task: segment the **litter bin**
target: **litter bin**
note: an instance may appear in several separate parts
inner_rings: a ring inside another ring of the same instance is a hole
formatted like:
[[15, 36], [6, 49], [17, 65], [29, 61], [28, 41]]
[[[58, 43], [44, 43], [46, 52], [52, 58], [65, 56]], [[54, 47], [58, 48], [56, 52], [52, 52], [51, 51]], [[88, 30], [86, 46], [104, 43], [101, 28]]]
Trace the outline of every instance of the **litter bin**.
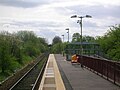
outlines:
[[66, 59], [67, 61], [71, 61], [71, 55], [67, 54], [66, 55]]

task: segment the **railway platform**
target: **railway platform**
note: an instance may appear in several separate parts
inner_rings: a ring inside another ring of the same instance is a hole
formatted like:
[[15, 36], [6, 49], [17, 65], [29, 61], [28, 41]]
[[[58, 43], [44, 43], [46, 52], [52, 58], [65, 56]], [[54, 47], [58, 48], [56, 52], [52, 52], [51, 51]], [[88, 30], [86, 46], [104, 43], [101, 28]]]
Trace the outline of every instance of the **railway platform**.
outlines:
[[46, 64], [46, 68], [44, 72], [44, 76], [43, 77], [40, 85], [39, 90], [120, 90], [120, 87], [114, 84], [109, 81], [108, 81], [100, 76], [99, 76], [94, 73], [90, 71], [85, 68], [81, 68], [81, 66], [77, 64], [73, 64], [72, 66], [71, 62], [65, 60], [65, 57], [61, 56], [63, 55], [57, 54], [50, 54], [47, 65]]
[[53, 54], [50, 54], [48, 60], [44, 73], [42, 79], [39, 89], [40, 90], [66, 90], [62, 79], [57, 65], [55, 58]]

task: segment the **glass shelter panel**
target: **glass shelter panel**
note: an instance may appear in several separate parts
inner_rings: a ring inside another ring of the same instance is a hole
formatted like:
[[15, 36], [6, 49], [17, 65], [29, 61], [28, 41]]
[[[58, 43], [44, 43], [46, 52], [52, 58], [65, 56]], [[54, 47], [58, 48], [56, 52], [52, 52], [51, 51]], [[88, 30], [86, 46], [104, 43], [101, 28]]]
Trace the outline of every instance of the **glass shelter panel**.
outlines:
[[[76, 42], [74, 43], [70, 43], [66, 46], [65, 50], [66, 54], [66, 58], [67, 60], [71, 60], [71, 56], [75, 54], [81, 55], [82, 54], [83, 55], [96, 56], [94, 55], [99, 56], [100, 51], [99, 44], [95, 43], [84, 42], [80, 43], [82, 42]], [[81, 44], [82, 46], [82, 51], [81, 48]]]

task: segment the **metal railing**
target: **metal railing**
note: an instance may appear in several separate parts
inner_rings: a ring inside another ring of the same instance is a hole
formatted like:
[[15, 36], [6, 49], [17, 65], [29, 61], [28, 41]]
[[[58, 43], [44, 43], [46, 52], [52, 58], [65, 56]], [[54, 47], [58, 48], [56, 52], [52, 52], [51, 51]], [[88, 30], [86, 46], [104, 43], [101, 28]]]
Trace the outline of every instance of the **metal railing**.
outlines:
[[87, 56], [82, 56], [82, 60], [81, 58], [80, 63], [82, 62], [85, 67], [102, 76], [108, 80], [112, 81], [113, 83], [119, 85], [120, 87], [120, 63], [108, 60], [101, 59]]

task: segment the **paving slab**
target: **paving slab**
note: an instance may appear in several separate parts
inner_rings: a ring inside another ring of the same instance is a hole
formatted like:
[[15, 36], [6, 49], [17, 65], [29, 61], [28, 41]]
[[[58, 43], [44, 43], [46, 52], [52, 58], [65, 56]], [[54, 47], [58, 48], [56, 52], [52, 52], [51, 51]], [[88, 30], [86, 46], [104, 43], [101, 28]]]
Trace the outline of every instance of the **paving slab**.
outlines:
[[60, 72], [63, 79], [64, 85], [65, 83], [66, 90], [120, 90], [120, 87], [107, 80], [96, 74], [92, 72], [85, 68], [83, 70], [83, 67], [82, 69], [80, 65], [76, 64], [72, 65], [70, 61], [66, 61], [65, 58], [64, 56], [63, 58], [63, 56], [59, 54], [55, 54], [55, 56]]

